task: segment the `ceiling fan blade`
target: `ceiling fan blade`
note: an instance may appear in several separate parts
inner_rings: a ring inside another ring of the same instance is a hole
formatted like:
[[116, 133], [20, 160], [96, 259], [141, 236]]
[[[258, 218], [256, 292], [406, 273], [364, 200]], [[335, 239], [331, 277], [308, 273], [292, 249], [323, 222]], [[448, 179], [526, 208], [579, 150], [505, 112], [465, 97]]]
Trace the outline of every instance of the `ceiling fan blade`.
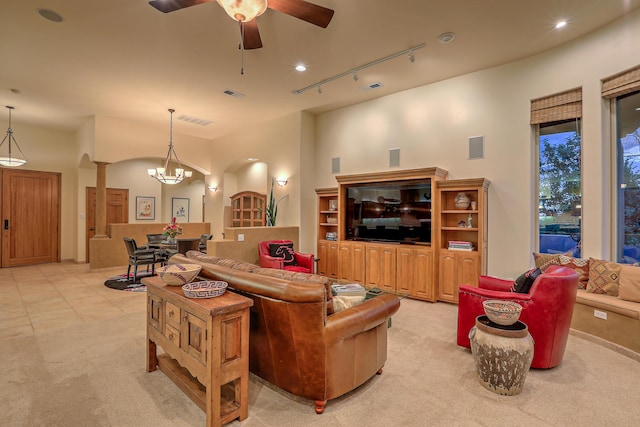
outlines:
[[204, 3], [215, 2], [215, 0], [153, 0], [148, 3], [158, 10], [164, 13], [172, 12], [178, 10], [189, 7], [197, 5]]
[[327, 27], [331, 21], [334, 11], [330, 9], [301, 0], [268, 0], [268, 8], [287, 14], [323, 28]]
[[242, 35], [242, 28], [244, 25], [244, 35], [243, 42], [245, 51], [246, 50], [262, 48], [263, 47], [258, 27], [257, 18], [252, 20], [244, 23], [240, 23], [241, 33]]

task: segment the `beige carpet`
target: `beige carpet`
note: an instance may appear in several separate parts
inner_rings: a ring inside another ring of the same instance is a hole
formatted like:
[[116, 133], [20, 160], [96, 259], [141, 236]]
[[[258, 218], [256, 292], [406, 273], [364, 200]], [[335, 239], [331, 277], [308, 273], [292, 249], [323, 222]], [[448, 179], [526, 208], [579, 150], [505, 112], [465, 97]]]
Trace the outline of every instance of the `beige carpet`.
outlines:
[[[350, 394], [329, 402], [324, 415], [316, 415], [311, 402], [289, 395], [251, 375], [248, 418], [241, 423], [234, 421], [229, 425], [252, 426], [634, 426], [640, 425], [640, 362], [604, 347], [572, 335], [562, 365], [552, 370], [532, 370], [527, 378], [523, 392], [516, 396], [501, 396], [484, 389], [474, 377], [474, 363], [470, 352], [455, 345], [457, 306], [403, 300], [400, 310], [394, 317], [389, 334], [388, 362], [383, 373]], [[205, 422], [205, 414], [160, 372], [145, 373], [145, 320], [144, 307], [138, 311], [113, 317], [107, 320], [92, 320], [70, 328], [56, 329], [24, 337], [2, 338], [0, 342], [0, 403], [0, 426], [202, 426]]]

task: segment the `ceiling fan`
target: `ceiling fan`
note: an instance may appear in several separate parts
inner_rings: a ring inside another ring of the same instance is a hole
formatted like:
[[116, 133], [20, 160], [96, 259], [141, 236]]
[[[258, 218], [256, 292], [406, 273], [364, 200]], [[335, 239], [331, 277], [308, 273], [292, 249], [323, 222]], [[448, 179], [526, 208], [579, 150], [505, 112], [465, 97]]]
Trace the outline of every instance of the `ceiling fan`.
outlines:
[[232, 18], [240, 23], [243, 49], [257, 49], [262, 47], [258, 26], [256, 18], [265, 12], [267, 8], [275, 10], [324, 28], [328, 26], [334, 14], [333, 10], [302, 0], [153, 0], [148, 3], [159, 11], [166, 13], [197, 5], [216, 1], [226, 12]]

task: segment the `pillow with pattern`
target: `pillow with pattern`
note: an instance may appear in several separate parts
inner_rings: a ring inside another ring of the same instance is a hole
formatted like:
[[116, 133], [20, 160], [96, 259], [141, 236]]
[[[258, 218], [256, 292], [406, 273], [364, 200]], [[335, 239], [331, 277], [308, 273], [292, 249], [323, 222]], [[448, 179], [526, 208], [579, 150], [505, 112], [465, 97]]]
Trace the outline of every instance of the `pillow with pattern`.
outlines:
[[521, 293], [528, 293], [533, 283], [537, 277], [541, 274], [541, 270], [539, 268], [535, 268], [529, 270], [518, 277], [515, 281], [511, 290], [512, 292]]
[[581, 289], [586, 289], [589, 279], [589, 259], [579, 258], [563, 255], [559, 255], [558, 264], [572, 269], [578, 273], [579, 277], [578, 288]]
[[297, 265], [295, 258], [293, 247], [293, 243], [280, 243], [282, 244], [271, 243], [269, 246], [270, 256], [277, 258], [284, 258], [284, 266], [293, 266]]
[[606, 294], [614, 296], [618, 296], [619, 281], [622, 265], [614, 262], [607, 261], [589, 258], [589, 277], [586, 290], [588, 292], [596, 294]]

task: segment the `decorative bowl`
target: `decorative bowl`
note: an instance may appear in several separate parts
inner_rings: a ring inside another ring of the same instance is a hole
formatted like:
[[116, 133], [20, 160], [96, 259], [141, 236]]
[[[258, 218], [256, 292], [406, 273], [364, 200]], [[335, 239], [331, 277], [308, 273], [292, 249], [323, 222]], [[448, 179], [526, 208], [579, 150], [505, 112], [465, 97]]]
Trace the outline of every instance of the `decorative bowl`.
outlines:
[[168, 265], [157, 270], [160, 277], [167, 285], [176, 286], [181, 286], [193, 281], [200, 271], [201, 270], [201, 266], [197, 264], [171, 264], [173, 265]]
[[516, 302], [501, 300], [486, 300], [482, 303], [487, 316], [491, 322], [504, 326], [508, 326], [514, 324], [518, 319], [522, 310], [522, 306]]
[[222, 295], [225, 291], [229, 283], [222, 281], [201, 281], [186, 284], [181, 287], [185, 296], [191, 298], [210, 298]]

